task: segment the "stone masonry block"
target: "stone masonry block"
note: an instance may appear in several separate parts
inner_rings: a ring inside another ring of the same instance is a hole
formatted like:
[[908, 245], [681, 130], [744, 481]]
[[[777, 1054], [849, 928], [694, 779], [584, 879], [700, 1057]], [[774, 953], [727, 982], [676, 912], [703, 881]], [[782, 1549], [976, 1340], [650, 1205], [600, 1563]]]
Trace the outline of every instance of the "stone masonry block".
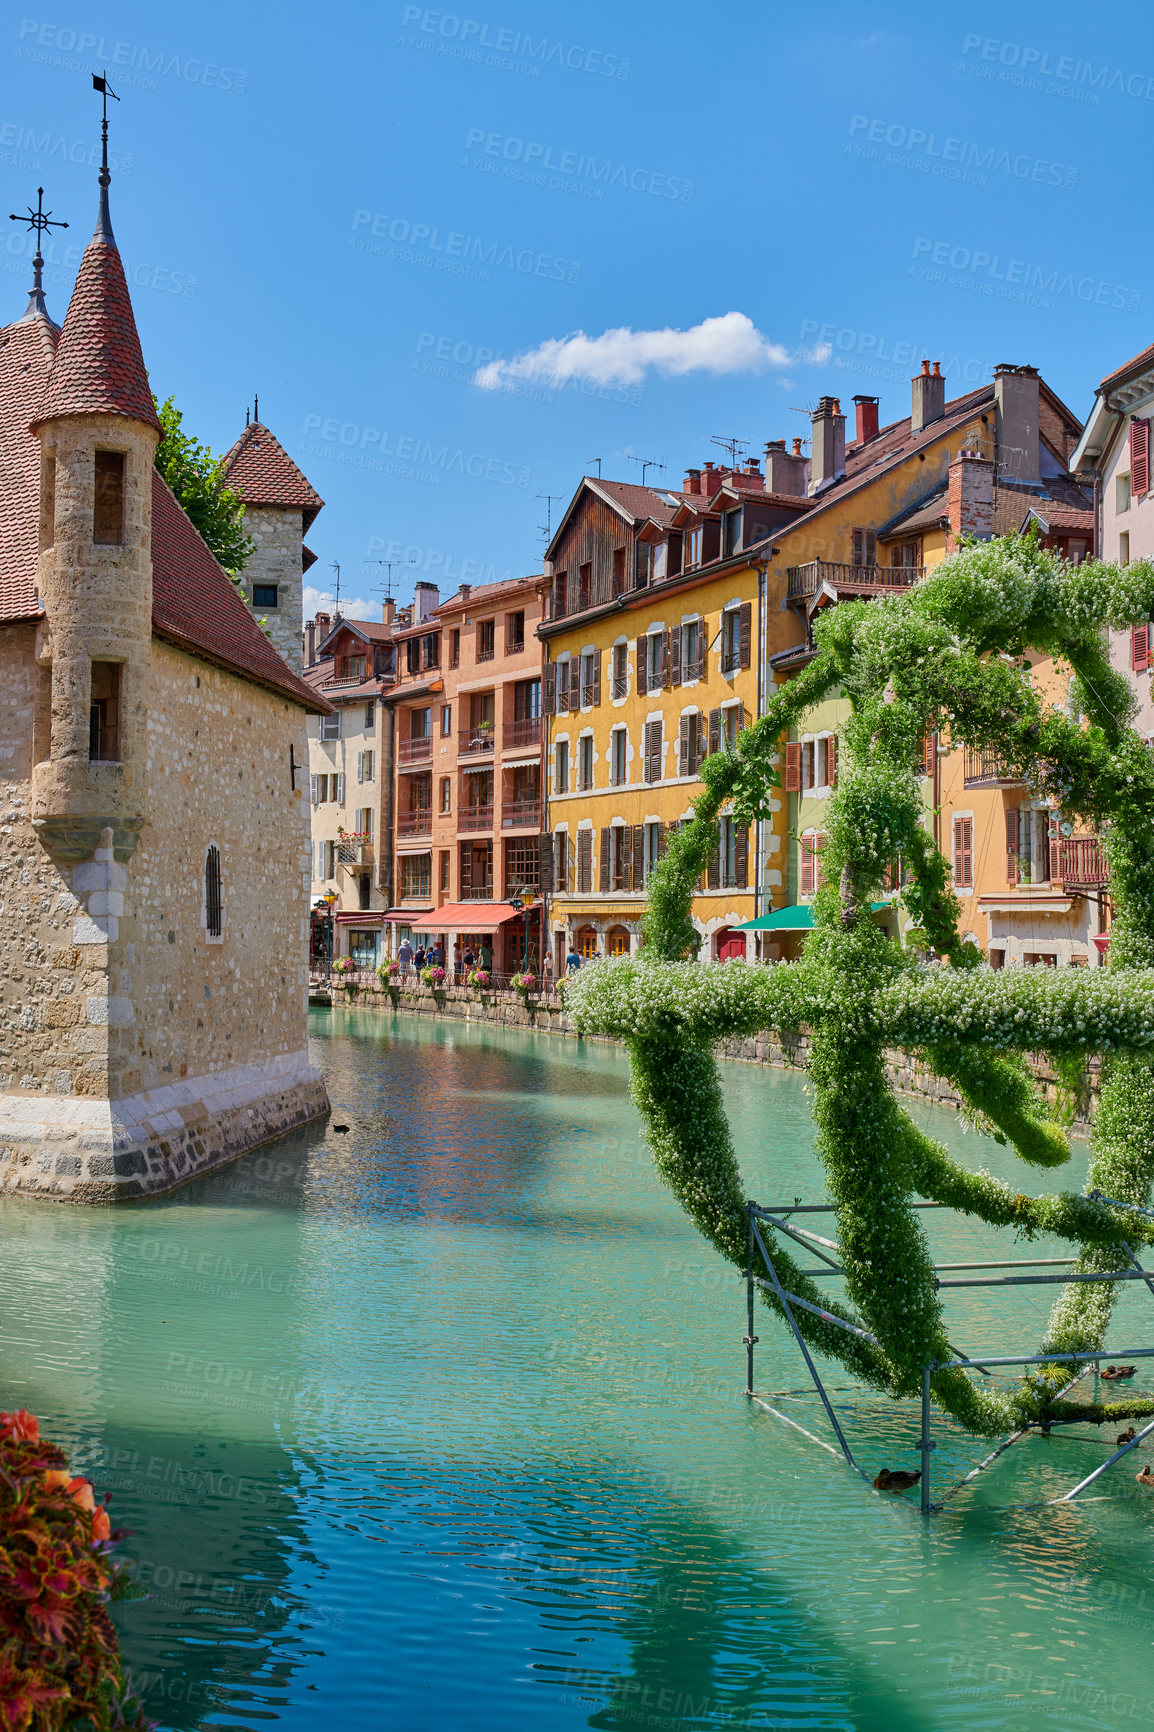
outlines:
[[76, 893], [87, 894], [93, 891], [124, 891], [127, 887], [128, 876], [126, 867], [112, 860], [97, 859], [76, 864], [72, 871], [72, 886]]
[[89, 898], [89, 914], [94, 918], [104, 916], [121, 916], [124, 912], [124, 896], [120, 891], [93, 891]]
[[75, 920], [73, 928], [74, 942], [78, 945], [103, 945], [117, 940], [119, 931], [119, 922], [115, 916], [108, 916], [97, 919], [85, 916]]

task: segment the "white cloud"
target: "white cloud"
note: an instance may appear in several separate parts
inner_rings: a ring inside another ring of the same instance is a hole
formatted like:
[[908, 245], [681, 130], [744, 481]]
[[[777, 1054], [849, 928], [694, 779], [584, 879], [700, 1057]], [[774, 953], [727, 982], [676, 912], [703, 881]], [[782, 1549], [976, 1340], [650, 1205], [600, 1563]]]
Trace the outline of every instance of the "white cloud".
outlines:
[[[323, 592], [306, 584], [303, 589], [303, 617], [306, 621], [313, 618], [318, 610], [332, 615], [335, 610], [335, 599], [332, 592]], [[349, 598], [342, 596], [340, 610], [343, 618], [374, 622], [380, 618], [380, 605], [363, 598]]]
[[478, 369], [473, 382], [485, 389], [496, 389], [507, 379], [529, 380], [560, 386], [573, 377], [586, 377], [606, 386], [638, 384], [650, 369], [670, 378], [697, 372], [720, 374], [763, 371], [797, 362], [827, 360], [830, 349], [794, 353], [765, 337], [745, 314], [733, 310], [685, 330], [670, 328], [640, 332], [624, 326], [591, 338], [581, 330], [559, 339], [551, 339], [509, 361], [498, 359]]

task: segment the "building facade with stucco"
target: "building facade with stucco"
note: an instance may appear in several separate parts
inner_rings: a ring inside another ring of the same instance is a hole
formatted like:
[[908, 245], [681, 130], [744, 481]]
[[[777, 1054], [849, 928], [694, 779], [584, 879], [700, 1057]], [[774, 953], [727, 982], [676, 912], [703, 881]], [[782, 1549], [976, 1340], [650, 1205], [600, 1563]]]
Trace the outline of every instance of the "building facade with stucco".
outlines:
[[155, 1194], [327, 1111], [326, 1091], [306, 1052], [309, 831], [306, 718], [328, 708], [278, 653], [153, 466], [159, 429], [110, 214], [105, 167], [96, 230], [84, 254], [63, 328], [49, 318], [38, 279], [25, 316], [0, 331], [0, 886], [6, 918], [0, 944], [0, 1189], [62, 1200], [112, 1202]]

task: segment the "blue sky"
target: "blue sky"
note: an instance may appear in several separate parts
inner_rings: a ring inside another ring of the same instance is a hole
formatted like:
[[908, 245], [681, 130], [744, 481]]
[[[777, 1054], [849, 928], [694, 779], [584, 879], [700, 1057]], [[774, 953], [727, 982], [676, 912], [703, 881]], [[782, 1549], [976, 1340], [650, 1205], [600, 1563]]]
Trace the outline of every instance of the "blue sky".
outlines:
[[[397, 4], [200, 6], [193, 12], [79, 2], [68, 10], [9, 10], [0, 31], [0, 161], [7, 211], [23, 208], [43, 180], [47, 203], [73, 226], [57, 243], [48, 294], [59, 319], [95, 212], [99, 107], [86, 73], [104, 63], [123, 101], [113, 110], [113, 214], [154, 388], [177, 397], [189, 429], [221, 450], [237, 435], [254, 390], [267, 421], [327, 501], [309, 536], [318, 588], [342, 565], [342, 599], [377, 608], [388, 557], [400, 601], [420, 575], [449, 588], [540, 568], [547, 493], [555, 517], [584, 472], [640, 480], [636, 456], [665, 461], [649, 478], [678, 486], [685, 468], [722, 455], [712, 436], [737, 436], [758, 456], [766, 439], [808, 435], [807, 409], [822, 394], [878, 393], [883, 423], [908, 412], [908, 380], [923, 354], [942, 361], [951, 395], [988, 377], [994, 362], [1032, 362], [1080, 416], [1104, 373], [1154, 340], [1146, 159], [1154, 106], [1154, 33], [1127, 28], [1125, 15], [1077, 6], [834, 5], [723, 15], [678, 3], [655, 8], [467, 0], [457, 12]], [[6, 317], [19, 316], [30, 265], [12, 223], [3, 277]]]

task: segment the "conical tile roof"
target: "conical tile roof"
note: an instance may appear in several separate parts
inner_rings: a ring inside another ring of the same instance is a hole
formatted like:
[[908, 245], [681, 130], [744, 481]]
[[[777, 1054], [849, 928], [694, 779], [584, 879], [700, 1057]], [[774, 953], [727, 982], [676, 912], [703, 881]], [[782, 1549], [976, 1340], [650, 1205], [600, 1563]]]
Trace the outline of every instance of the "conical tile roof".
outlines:
[[121, 259], [110, 230], [100, 225], [85, 250], [57, 347], [56, 359], [34, 426], [54, 417], [98, 413], [124, 415], [159, 429]]

